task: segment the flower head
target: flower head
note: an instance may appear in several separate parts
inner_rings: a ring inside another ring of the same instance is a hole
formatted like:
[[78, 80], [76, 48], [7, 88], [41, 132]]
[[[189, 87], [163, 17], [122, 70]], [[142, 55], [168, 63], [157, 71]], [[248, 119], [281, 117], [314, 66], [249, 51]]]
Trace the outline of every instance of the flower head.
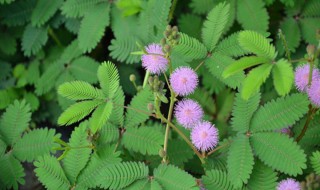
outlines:
[[175, 93], [182, 96], [185, 96], [190, 94], [194, 91], [198, 84], [198, 77], [195, 71], [188, 67], [179, 67], [171, 74], [170, 79], [170, 83]]
[[[300, 92], [306, 92], [308, 85], [309, 78], [310, 66], [309, 64], [304, 64], [306, 65], [300, 66], [298, 67], [295, 72], [295, 84], [297, 88]], [[320, 71], [316, 68], [313, 68], [312, 77], [312, 81], [313, 81], [320, 77], [319, 72]]]
[[146, 47], [146, 50], [147, 54], [143, 55], [142, 56], [142, 66], [152, 74], [159, 74], [166, 71], [168, 63], [168, 61], [164, 56], [164, 54], [160, 45], [156, 44], [151, 44]]
[[316, 105], [318, 107], [320, 107], [320, 78], [316, 80], [312, 82], [312, 83], [309, 89], [308, 90], [308, 96], [312, 103]]
[[300, 186], [299, 182], [298, 182], [293, 179], [289, 178], [285, 180], [283, 180], [278, 183], [277, 190], [301, 190], [301, 186]]
[[213, 148], [217, 145], [219, 140], [218, 129], [213, 126], [210, 122], [204, 121], [197, 124], [196, 124], [192, 131], [191, 136], [192, 143], [194, 144], [196, 148], [202, 151], [207, 151]]
[[184, 99], [186, 100], [179, 101], [175, 107], [175, 116], [177, 120], [177, 122], [186, 128], [191, 128], [202, 119], [203, 115], [203, 111], [201, 107], [197, 102], [190, 99]]

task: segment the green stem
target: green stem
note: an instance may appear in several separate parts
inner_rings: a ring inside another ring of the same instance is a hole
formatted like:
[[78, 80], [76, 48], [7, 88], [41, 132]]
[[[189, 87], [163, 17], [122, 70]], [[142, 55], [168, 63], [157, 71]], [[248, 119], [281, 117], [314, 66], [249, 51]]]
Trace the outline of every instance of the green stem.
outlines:
[[144, 89], [147, 84], [150, 74], [149, 70], [148, 72], [147, 70], [144, 78], [143, 87]]
[[279, 30], [279, 34], [280, 38], [281, 39], [286, 52], [286, 55], [289, 61], [290, 63], [291, 61], [291, 56], [289, 48], [286, 40], [284, 35], [283, 34], [281, 30]]
[[318, 108], [313, 108], [311, 104], [309, 106], [309, 110], [307, 115], [307, 119], [305, 124], [301, 132], [297, 138], [296, 137], [296, 142], [298, 142], [302, 139], [305, 134], [310, 123], [313, 118], [314, 114], [318, 111]]
[[169, 24], [172, 19], [173, 17], [173, 14], [175, 10], [178, 0], [173, 0], [172, 5], [170, 10], [168, 20], [168, 22]]
[[51, 29], [49, 26], [48, 31], [49, 34], [56, 43], [58, 46], [63, 47], [63, 46], [59, 39], [56, 35], [52, 29], [52, 27]]

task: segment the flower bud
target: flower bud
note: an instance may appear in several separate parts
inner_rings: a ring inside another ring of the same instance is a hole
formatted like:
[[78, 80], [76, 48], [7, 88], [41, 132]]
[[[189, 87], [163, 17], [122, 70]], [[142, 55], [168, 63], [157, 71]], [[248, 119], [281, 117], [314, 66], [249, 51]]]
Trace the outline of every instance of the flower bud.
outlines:
[[153, 110], [154, 112], [154, 105], [151, 103], [150, 102], [147, 106], [148, 110], [152, 112]]
[[136, 80], [136, 76], [133, 74], [132, 73], [129, 77], [129, 79], [132, 83], [133, 82]]
[[162, 159], [163, 158], [166, 156], [166, 153], [162, 147], [159, 151], [159, 155]]

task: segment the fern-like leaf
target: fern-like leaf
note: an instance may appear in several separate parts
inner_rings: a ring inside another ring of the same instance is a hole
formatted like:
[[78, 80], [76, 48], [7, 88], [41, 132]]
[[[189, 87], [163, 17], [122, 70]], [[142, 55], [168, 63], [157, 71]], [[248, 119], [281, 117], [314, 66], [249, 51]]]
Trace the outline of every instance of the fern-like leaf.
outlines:
[[126, 188], [124, 189], [127, 190], [163, 190], [163, 189], [160, 185], [156, 180], [142, 179], [140, 180], [139, 180], [135, 182]]
[[[294, 53], [296, 49], [299, 45], [301, 40], [301, 30], [300, 30], [298, 21], [293, 18], [287, 18], [281, 23], [280, 27], [281, 31], [283, 34], [285, 38], [288, 48], [290, 51], [290, 52]], [[283, 43], [281, 39], [280, 38], [277, 42], [277, 49], [280, 55], [283, 55], [285, 52], [284, 44]]]
[[66, 15], [66, 17], [70, 17], [77, 18], [84, 16], [88, 11], [88, 10], [92, 9], [95, 5], [101, 2], [105, 2], [105, 0], [69, 0], [65, 1], [61, 8], [62, 14]]
[[210, 0], [192, 0], [189, 5], [189, 6], [192, 10], [192, 12], [199, 14], [205, 14], [211, 10], [214, 6], [214, 2]]
[[165, 189], [173, 189], [177, 190], [188, 189], [198, 189], [200, 188], [196, 186], [196, 180], [191, 175], [180, 169], [172, 165], [168, 165], [162, 164], [159, 167], [154, 170], [154, 177], [159, 184]]
[[178, 166], [180, 166], [182, 165], [193, 157], [194, 153], [188, 146], [184, 141], [177, 139], [171, 139], [173, 140], [169, 140], [169, 144], [167, 152], [167, 155], [171, 164]]
[[36, 167], [35, 171], [36, 175], [41, 183], [48, 189], [50, 190], [61, 189], [69, 189], [70, 185], [68, 180], [59, 162], [56, 158], [52, 156], [47, 155], [42, 157], [40, 157], [37, 161], [33, 162]]
[[105, 104], [99, 105], [95, 111], [94, 111], [90, 120], [90, 128], [93, 134], [100, 130], [104, 124], [108, 121], [112, 112], [113, 107], [113, 103], [110, 101]]
[[30, 162], [36, 159], [37, 157], [42, 156], [46, 154], [49, 154], [56, 145], [56, 143], [54, 143], [54, 138], [58, 138], [61, 136], [56, 134], [55, 135], [55, 130], [51, 129], [49, 131], [46, 127], [42, 129], [36, 129], [31, 131], [27, 133], [20, 139], [16, 143], [13, 148], [13, 153], [15, 157], [16, 157], [21, 161], [26, 161]]
[[300, 26], [303, 39], [308, 43], [312, 44], [316, 44], [318, 43], [317, 36], [317, 32], [320, 27], [320, 18], [318, 17], [313, 17], [315, 18], [308, 17], [310, 18], [304, 18], [300, 20]]
[[13, 188], [14, 190], [18, 190], [18, 184], [25, 184], [25, 180], [24, 178], [25, 176], [24, 169], [21, 163], [16, 159], [11, 155], [13, 154], [7, 154], [0, 158], [0, 176], [1, 188], [5, 189], [9, 189]]
[[68, 63], [68, 64], [73, 60], [83, 54], [82, 53], [82, 52], [80, 48], [79, 47], [79, 43], [78, 39], [77, 39], [73, 41], [66, 47], [61, 55], [61, 57], [59, 61], [63, 63]]
[[230, 5], [224, 3], [220, 3], [209, 12], [207, 16], [207, 20], [204, 22], [202, 30], [202, 39], [207, 48], [210, 52], [215, 48], [217, 43], [221, 36], [228, 21], [230, 8]]
[[251, 122], [251, 126], [250, 130], [255, 132], [259, 131], [271, 131], [281, 129], [288, 126], [292, 126], [297, 121], [305, 114], [307, 113], [308, 109], [309, 102], [305, 94], [294, 94], [283, 98], [279, 98], [270, 102], [269, 102], [262, 107], [258, 109], [253, 118]]
[[99, 171], [96, 175], [100, 178], [99, 184], [101, 184], [99, 186], [106, 189], [121, 189], [129, 185], [135, 181], [144, 178], [148, 176], [148, 168], [145, 164], [141, 163], [133, 162], [125, 162], [121, 163], [115, 164], [110, 165], [103, 170]]
[[8, 26], [21, 26], [30, 21], [30, 16], [35, 6], [37, 1], [35, 0], [30, 0], [28, 1], [19, 1], [6, 5], [0, 7], [0, 15], [2, 19], [1, 22], [7, 25]]
[[68, 68], [70, 72], [76, 79], [88, 82], [89, 83], [96, 83], [98, 80], [97, 76], [97, 72], [99, 65], [100, 64], [93, 59], [87, 56], [80, 56], [72, 61], [72, 62]]
[[25, 55], [29, 57], [32, 55], [34, 55], [40, 51], [41, 49], [46, 43], [48, 39], [47, 31], [46, 28], [36, 28], [29, 24], [25, 29], [25, 30], [22, 37], [22, 49]]
[[310, 160], [312, 167], [317, 175], [320, 175], [320, 153], [319, 151], [315, 151], [310, 158]]
[[274, 66], [273, 71], [272, 69], [273, 81], [274, 85], [276, 90], [279, 95], [283, 96], [289, 93], [291, 89], [294, 79], [294, 72], [291, 64], [287, 61], [283, 59], [280, 59]]
[[241, 97], [246, 100], [248, 100], [254, 94], [258, 92], [259, 92], [261, 86], [266, 80], [270, 74], [271, 70], [273, 66], [272, 64], [262, 64], [256, 68], [252, 69], [243, 82], [243, 87], [241, 93]]
[[265, 37], [257, 32], [253, 31], [243, 31], [239, 33], [238, 40], [241, 47], [246, 50], [254, 53], [259, 56], [261, 56], [269, 59], [272, 60], [276, 57], [276, 54], [275, 47], [272, 45], [270, 43]]
[[106, 146], [111, 143], [116, 141], [119, 137], [119, 127], [118, 129], [115, 125], [108, 123], [102, 127], [99, 133], [99, 137], [97, 141], [97, 149], [102, 148], [105, 146]]
[[122, 142], [125, 147], [131, 150], [142, 153], [143, 154], [154, 155], [158, 155], [159, 151], [162, 147], [163, 143], [163, 137], [164, 139], [163, 133], [162, 133], [158, 130], [156, 128], [150, 127], [142, 127], [138, 128], [130, 127], [131, 128], [127, 128], [122, 138]]
[[277, 182], [277, 173], [271, 168], [265, 165], [261, 162], [259, 160], [255, 160], [255, 164], [250, 178], [248, 181], [247, 188], [249, 190], [257, 190], [255, 189], [264, 190], [273, 190], [276, 188]]
[[83, 101], [72, 105], [62, 113], [58, 119], [58, 124], [61, 125], [69, 125], [79, 121], [88, 115], [98, 106], [104, 102], [101, 100], [89, 100], [87, 101]]
[[229, 56], [236, 57], [242, 56], [250, 53], [248, 51], [244, 49], [239, 45], [238, 38], [239, 33], [235, 33], [231, 35], [224, 39], [218, 44], [216, 50], [215, 48], [215, 53], [217, 53]]
[[140, 43], [140, 40], [136, 39], [131, 36], [125, 36], [127, 37], [119, 38], [118, 38], [111, 40], [111, 44], [108, 48], [110, 51], [110, 56], [120, 62], [133, 63], [135, 63], [139, 61], [139, 56], [131, 55], [131, 52], [138, 51], [139, 51], [138, 47], [136, 44], [136, 43]]
[[101, 87], [104, 93], [108, 98], [112, 98], [116, 92], [119, 86], [119, 75], [118, 71], [116, 67], [113, 63], [109, 62], [104, 62], [98, 69], [98, 77], [100, 84]]
[[78, 40], [79, 38], [79, 46], [83, 51], [84, 52], [89, 52], [96, 47], [96, 46], [103, 36], [104, 34], [105, 28], [109, 25], [110, 21], [109, 22], [110, 18], [109, 14], [110, 10], [110, 5], [107, 3], [101, 3], [96, 5], [86, 13], [82, 21], [80, 26]]
[[123, 126], [124, 120], [124, 108], [125, 98], [124, 93], [121, 87], [120, 85], [114, 96], [112, 100], [114, 107], [110, 117], [110, 122], [114, 124], [115, 125], [119, 126]]
[[221, 190], [225, 190], [234, 189], [234, 188], [229, 180], [229, 179], [226, 172], [218, 170], [208, 170], [210, 171], [206, 171], [206, 175], [202, 177], [202, 181], [205, 187], [205, 188], [210, 189]]
[[237, 19], [244, 29], [249, 30], [254, 30], [262, 33], [267, 32], [269, 23], [268, 20], [269, 20], [269, 16], [264, 4], [263, 0], [257, 0], [253, 1], [247, 0], [239, 0], [237, 3]]
[[225, 79], [226, 78], [234, 74], [244, 70], [251, 67], [264, 63], [268, 63], [269, 62], [268, 59], [264, 58], [265, 57], [248, 56], [246, 57], [244, 57], [236, 61], [227, 67], [224, 71], [222, 75]]
[[307, 2], [306, 3], [301, 13], [303, 15], [301, 16], [308, 17], [319, 17], [320, 15], [319, 11], [320, 9], [320, 2], [316, 0], [311, 0]]
[[230, 65], [235, 62], [235, 60], [225, 55], [219, 54], [218, 53], [216, 54], [205, 61], [205, 65], [208, 69], [211, 74], [217, 78], [222, 82], [232, 88], [235, 88], [239, 86], [243, 81], [245, 77], [244, 74], [244, 72], [240, 72], [233, 75], [227, 78], [228, 79], [223, 78], [222, 73], [223, 75], [224, 70]]
[[235, 137], [229, 149], [228, 154], [227, 164], [228, 170], [228, 177], [233, 180], [231, 182], [235, 188], [241, 188], [243, 185], [243, 183], [247, 183], [253, 168], [254, 160], [254, 158], [252, 150], [249, 142], [249, 138], [246, 135], [240, 134], [236, 137]]
[[206, 57], [207, 55], [207, 50], [205, 46], [200, 42], [197, 39], [190, 37], [187, 35], [183, 33], [179, 33], [180, 35], [178, 45], [174, 46], [175, 50], [180, 54], [192, 60], [195, 59], [201, 59]]
[[56, 0], [52, 2], [51, 2], [44, 0], [38, 0], [36, 6], [34, 9], [32, 13], [31, 20], [32, 25], [36, 27], [42, 26], [44, 24], [51, 18], [60, 7], [63, 2], [63, 0]]
[[256, 133], [249, 138], [253, 147], [254, 151], [261, 160], [267, 165], [275, 169], [287, 174], [295, 176], [298, 174], [302, 174], [302, 169], [306, 169], [306, 156], [304, 152], [294, 140], [285, 135], [273, 132], [268, 133]]
[[[89, 159], [91, 151], [90, 147], [90, 144], [87, 139], [88, 138], [88, 134], [86, 130], [87, 128], [87, 123], [83, 123], [73, 131], [70, 140], [69, 145], [71, 148], [67, 153], [64, 159], [63, 160], [63, 168], [69, 181], [73, 184], [76, 182], [77, 177], [82, 169], [85, 167]], [[82, 148], [80, 152], [76, 147], [89, 147], [87, 148]]]
[[125, 124], [124, 124], [126, 128], [133, 127], [140, 125], [140, 124], [148, 119], [150, 114], [151, 114], [149, 110], [147, 109], [148, 103], [152, 102], [154, 98], [153, 94], [148, 86], [141, 91], [132, 99], [126, 114], [125, 119]]
[[30, 106], [24, 100], [20, 102], [16, 100], [15, 100], [13, 104], [9, 105], [9, 106], [6, 110], [6, 111], [2, 116], [0, 122], [0, 133], [7, 145], [14, 145], [14, 144], [20, 137], [23, 131], [25, 131], [28, 127], [31, 117]]
[[58, 91], [59, 94], [71, 100], [79, 100], [98, 99], [103, 99], [104, 97], [103, 92], [100, 90], [94, 87], [90, 84], [86, 82], [82, 81], [71, 81], [73, 82], [68, 82], [63, 84], [59, 86]]
[[178, 19], [178, 23], [179, 31], [180, 31], [186, 34], [191, 37], [195, 38], [199, 40], [201, 39], [201, 31], [197, 30], [202, 27], [202, 20], [200, 16], [191, 14], [182, 14]]
[[261, 97], [260, 93], [257, 93], [247, 100], [245, 100], [241, 97], [240, 93], [237, 93], [236, 95], [234, 104], [232, 112], [232, 128], [236, 131], [244, 133], [245, 132], [249, 130], [251, 119], [253, 115], [257, 109], [259, 105]]

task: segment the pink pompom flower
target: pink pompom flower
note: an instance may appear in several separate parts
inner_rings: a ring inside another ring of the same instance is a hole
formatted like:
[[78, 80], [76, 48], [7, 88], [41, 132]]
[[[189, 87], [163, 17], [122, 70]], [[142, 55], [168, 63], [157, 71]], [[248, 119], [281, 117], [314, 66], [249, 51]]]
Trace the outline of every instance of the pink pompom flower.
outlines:
[[171, 74], [170, 79], [170, 83], [174, 92], [179, 95], [181, 96], [185, 96], [190, 94], [193, 93], [196, 88], [198, 84], [198, 77], [195, 71], [188, 67], [179, 67]]
[[[296, 69], [295, 74], [295, 85], [297, 89], [301, 92], [305, 92], [307, 91], [309, 78], [310, 66], [309, 64], [305, 64], [305, 65], [300, 66]], [[312, 81], [313, 81], [320, 77], [319, 71], [317, 68], [313, 68], [312, 77]]]
[[186, 128], [191, 128], [202, 119], [204, 113], [201, 107], [197, 102], [190, 99], [184, 99], [186, 100], [179, 101], [175, 107], [175, 116], [177, 120], [177, 122]]
[[298, 182], [293, 179], [289, 178], [285, 180], [283, 180], [278, 183], [277, 190], [301, 190], [301, 186], [300, 186], [299, 182]]
[[152, 74], [159, 74], [166, 71], [168, 66], [168, 61], [165, 57], [165, 55], [162, 50], [162, 48], [160, 45], [156, 44], [150, 44], [152, 45], [148, 45], [145, 50], [146, 50], [147, 54], [142, 55], [142, 66], [148, 71]]
[[307, 92], [308, 92], [308, 96], [311, 102], [318, 107], [320, 107], [320, 78], [312, 82], [311, 86], [310, 87]]
[[204, 121], [197, 124], [196, 124], [192, 131], [191, 136], [191, 138], [192, 142], [197, 149], [201, 151], [207, 151], [212, 149], [217, 146], [217, 145], [219, 141], [219, 136], [218, 129], [208, 121]]

